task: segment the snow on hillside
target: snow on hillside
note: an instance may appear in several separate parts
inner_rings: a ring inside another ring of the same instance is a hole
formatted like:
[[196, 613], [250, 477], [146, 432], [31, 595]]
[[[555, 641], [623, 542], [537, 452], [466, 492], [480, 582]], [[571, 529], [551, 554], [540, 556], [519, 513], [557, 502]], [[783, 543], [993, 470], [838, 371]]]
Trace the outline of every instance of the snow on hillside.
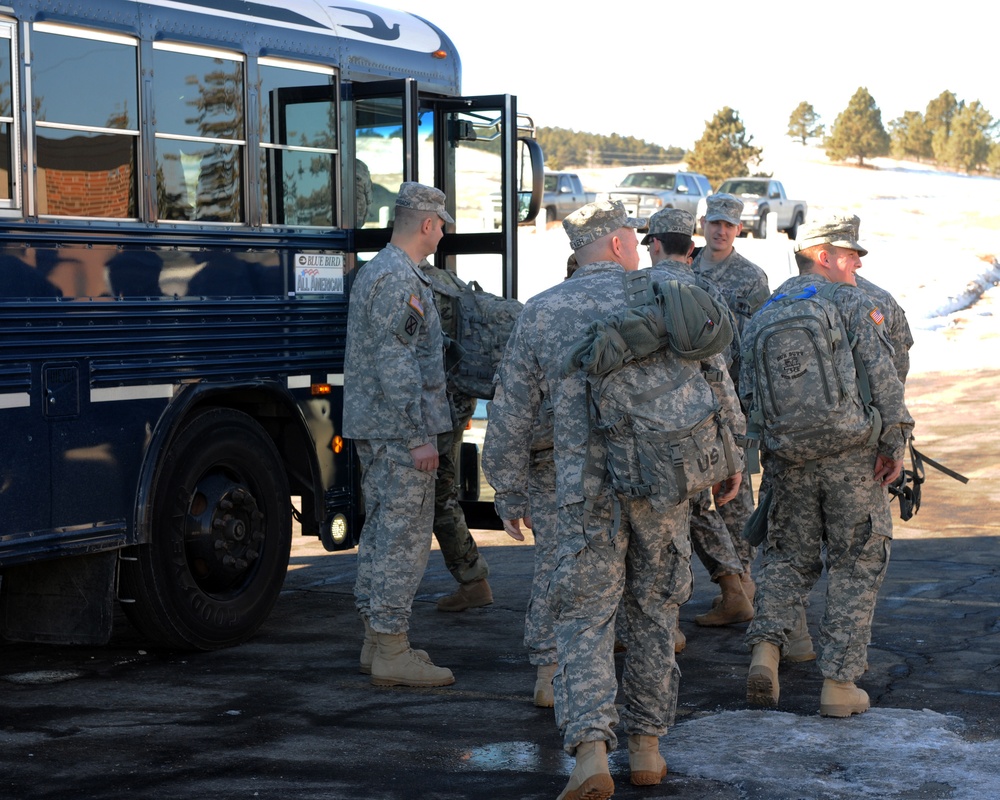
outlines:
[[[993, 311], [1000, 271], [1000, 179], [944, 173], [929, 166], [878, 158], [865, 167], [830, 164], [821, 148], [788, 142], [765, 149], [765, 161], [758, 169], [782, 181], [789, 195], [809, 202], [809, 220], [833, 213], [854, 213], [861, 218], [861, 242], [870, 252], [863, 260], [863, 275], [892, 292], [905, 310], [916, 342], [911, 352], [914, 372], [1000, 367], [1000, 325]], [[560, 226], [550, 226], [548, 230], [525, 229], [521, 237], [521, 295], [522, 300], [562, 278], [569, 248]], [[783, 234], [760, 241], [738, 240], [737, 249], [768, 272], [773, 290], [790, 269], [790, 244]], [[588, 191], [608, 191], [632, 168], [579, 170]]]

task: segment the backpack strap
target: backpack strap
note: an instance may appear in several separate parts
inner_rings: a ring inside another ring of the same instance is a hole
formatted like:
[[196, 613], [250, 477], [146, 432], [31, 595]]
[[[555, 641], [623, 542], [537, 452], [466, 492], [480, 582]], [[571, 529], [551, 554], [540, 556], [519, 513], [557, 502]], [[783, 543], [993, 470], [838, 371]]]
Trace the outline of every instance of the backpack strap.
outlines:
[[[606, 483], [608, 476], [607, 463], [599, 464], [594, 455], [595, 447], [599, 442], [597, 427], [596, 402], [592, 389], [592, 377], [588, 376], [586, 380], [586, 398], [588, 413], [588, 435], [587, 454], [581, 477], [581, 490], [584, 497], [584, 533], [586, 538], [587, 522], [601, 496], [588, 493], [586, 487], [588, 475], [601, 479], [602, 484]], [[644, 269], [623, 272], [623, 286], [627, 308], [638, 308], [656, 301], [650, 274]], [[612, 492], [612, 501], [613, 509], [611, 539], [616, 535], [621, 520], [621, 508], [616, 493]]]
[[730, 307], [734, 313], [748, 319], [758, 310], [764, 305], [771, 295], [770, 290], [766, 287], [760, 287], [746, 296], [740, 296], [734, 291], [730, 292], [727, 301]]
[[627, 306], [631, 309], [638, 308], [646, 305], [655, 304], [656, 300], [653, 285], [654, 283], [648, 270], [624, 271], [623, 279]]
[[[873, 446], [877, 444], [882, 431], [882, 419], [879, 410], [873, 405], [870, 378], [857, 347], [859, 337], [844, 324], [843, 316], [837, 308], [837, 312], [846, 332], [856, 371], [858, 389], [865, 407], [870, 410], [872, 417], [872, 431], [865, 446]], [[836, 283], [826, 283], [818, 288], [817, 295], [833, 302], [838, 290], [848, 284]]]

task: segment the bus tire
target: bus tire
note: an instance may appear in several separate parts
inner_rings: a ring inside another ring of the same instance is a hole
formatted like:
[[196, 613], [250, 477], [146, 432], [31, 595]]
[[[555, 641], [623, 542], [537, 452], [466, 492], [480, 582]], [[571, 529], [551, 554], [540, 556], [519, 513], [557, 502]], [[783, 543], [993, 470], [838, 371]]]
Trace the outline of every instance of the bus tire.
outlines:
[[289, 561], [291, 538], [291, 510], [288, 484], [282, 461], [272, 440], [252, 417], [236, 410], [218, 408], [200, 414], [189, 421], [171, 444], [159, 468], [150, 511], [151, 542], [133, 548], [132, 558], [122, 558], [119, 593], [126, 613], [132, 623], [155, 644], [175, 649], [210, 650], [239, 644], [255, 633], [267, 618], [281, 590]]

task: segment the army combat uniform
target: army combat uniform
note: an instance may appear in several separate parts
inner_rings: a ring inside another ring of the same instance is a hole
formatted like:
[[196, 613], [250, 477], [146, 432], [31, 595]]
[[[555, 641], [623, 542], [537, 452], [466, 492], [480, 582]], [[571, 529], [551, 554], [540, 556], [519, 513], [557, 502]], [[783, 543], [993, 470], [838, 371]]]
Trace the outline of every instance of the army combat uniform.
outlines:
[[360, 270], [351, 292], [345, 362], [344, 436], [354, 440], [361, 462], [366, 518], [359, 546], [355, 599], [358, 610], [376, 632], [396, 634], [408, 631], [412, 601], [428, 561], [434, 506], [434, 473], [415, 469], [410, 450], [437, 440], [437, 436], [453, 428], [446, 394], [441, 326], [427, 277], [404, 251], [390, 243]]
[[[847, 329], [858, 336], [857, 350], [869, 375], [873, 403], [882, 417], [882, 430], [877, 444], [852, 447], [805, 464], [786, 461], [780, 451], [766, 451], [773, 492], [757, 590], [756, 615], [745, 636], [749, 647], [765, 641], [783, 648], [796, 623], [797, 607], [821, 576], [825, 556], [828, 581], [825, 612], [820, 625], [818, 666], [826, 679], [852, 683], [864, 673], [876, 599], [888, 565], [892, 532], [887, 490], [874, 479], [876, 456], [900, 460], [913, 423], [903, 400], [903, 387], [897, 375], [881, 315], [861, 290], [845, 284], [834, 297]], [[809, 274], [789, 278], [776, 292], [794, 297], [808, 286], [827, 282], [821, 275]], [[754, 384], [753, 357], [745, 350], [742, 364], [740, 397], [749, 405]], [[744, 344], [752, 338], [757, 320], [750, 320]]]
[[[647, 498], [614, 497], [603, 475], [588, 474], [586, 463], [605, 463], [603, 444], [590, 440], [585, 373], [564, 370], [571, 347], [590, 324], [626, 310], [623, 267], [612, 261], [602, 261], [581, 266], [571, 279], [529, 299], [519, 318], [501, 366], [483, 454], [483, 470], [496, 491], [496, 508], [502, 519], [519, 519], [529, 512], [533, 428], [542, 404], [543, 387], [547, 385], [553, 404], [556, 505], [556, 567], [549, 590], [555, 621], [559, 666], [555, 683], [556, 719], [562, 724], [565, 749], [572, 755], [583, 742], [606, 741], [609, 751], [618, 744], [613, 730], [619, 718], [615, 702], [618, 686], [613, 653], [616, 611], [622, 597], [629, 637], [622, 687], [624, 702], [622, 720], [627, 734], [662, 736], [673, 719], [677, 676], [673, 648], [678, 608], [691, 593], [689, 510], [686, 502], [661, 513]], [[724, 420], [739, 430], [738, 402], [729, 383], [729, 391], [720, 400]], [[585, 514], [585, 497], [598, 498]], [[616, 526], [615, 501], [620, 505], [620, 526]]]

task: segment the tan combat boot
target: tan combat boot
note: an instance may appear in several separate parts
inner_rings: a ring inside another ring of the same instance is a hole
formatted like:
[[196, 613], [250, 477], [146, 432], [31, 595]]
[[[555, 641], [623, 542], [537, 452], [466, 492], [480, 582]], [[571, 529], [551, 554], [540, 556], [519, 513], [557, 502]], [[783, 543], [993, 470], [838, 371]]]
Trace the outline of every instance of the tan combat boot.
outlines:
[[798, 606], [798, 614], [793, 629], [789, 632], [787, 643], [782, 652], [782, 661], [795, 663], [811, 661], [816, 659], [812, 641], [808, 628], [805, 607], [801, 602]]
[[695, 617], [695, 621], [699, 626], [714, 627], [750, 621], [754, 615], [753, 605], [747, 600], [742, 587], [740, 575], [726, 575], [720, 577], [718, 582], [722, 593], [722, 600], [717, 606], [707, 613]]
[[628, 735], [628, 745], [629, 763], [631, 775], [630, 780], [633, 785], [643, 786], [658, 785], [667, 774], [667, 766], [659, 751], [659, 742], [658, 737], [649, 735]]
[[[365, 627], [365, 632], [359, 665], [359, 672], [362, 674], [370, 675], [372, 671], [372, 664], [376, 649], [376, 645], [374, 633], [366, 616], [361, 616]], [[426, 651], [419, 649], [412, 649], [413, 653], [419, 658], [430, 663], [429, 657]]]
[[867, 711], [870, 707], [869, 697], [865, 691], [859, 688], [852, 682], [842, 682], [826, 678], [822, 688], [820, 702], [820, 715], [827, 717], [844, 718]]
[[436, 666], [428, 660], [419, 657], [409, 646], [406, 633], [388, 634], [375, 632], [376, 649], [372, 663], [371, 684], [378, 686], [396, 686], [431, 687], [451, 685], [456, 681], [450, 669]]
[[[756, 587], [751, 575], [750, 567], [747, 567], [740, 577], [744, 594], [752, 605], [754, 600]], [[723, 595], [721, 594], [712, 599], [712, 608], [717, 607], [723, 600]]]
[[606, 800], [614, 794], [614, 783], [609, 771], [606, 742], [602, 741], [589, 741], [579, 744], [576, 751], [576, 763], [566, 786], [556, 800]]
[[778, 646], [769, 642], [761, 642], [753, 646], [752, 658], [747, 681], [747, 702], [752, 705], [767, 707], [776, 707], [779, 696], [778, 667], [780, 658], [780, 650]]
[[554, 707], [554, 694], [553, 679], [557, 669], [557, 664], [546, 664], [537, 666], [536, 679], [534, 690], [533, 700], [535, 707], [550, 708]]
[[687, 641], [686, 636], [678, 624], [675, 630], [675, 634], [674, 649], [675, 655], [681, 653], [686, 647]]
[[460, 584], [457, 590], [451, 594], [441, 598], [437, 604], [437, 610], [448, 612], [459, 612], [471, 608], [481, 607], [492, 604], [493, 600], [492, 592], [487, 580], [483, 578], [469, 583]]

